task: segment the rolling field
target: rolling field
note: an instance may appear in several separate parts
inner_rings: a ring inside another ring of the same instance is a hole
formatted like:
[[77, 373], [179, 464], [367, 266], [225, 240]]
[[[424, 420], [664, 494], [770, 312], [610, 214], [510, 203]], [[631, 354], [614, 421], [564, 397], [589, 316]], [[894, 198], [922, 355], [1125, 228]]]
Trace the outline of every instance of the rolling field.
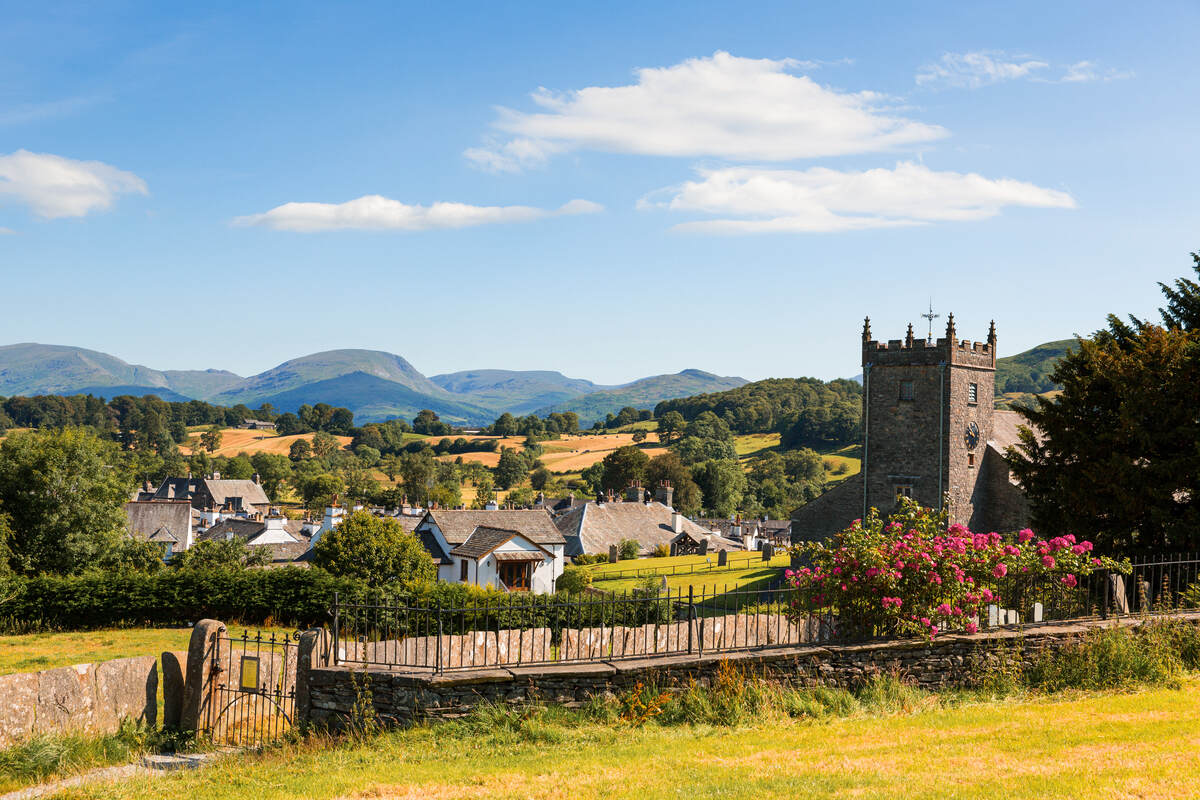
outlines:
[[[557, 440], [548, 440], [541, 443], [544, 450], [541, 460], [548, 470], [555, 473], [567, 473], [581, 471], [603, 459], [607, 454], [620, 447], [635, 444], [631, 433], [610, 433], [599, 435], [583, 435], [565, 436]], [[461, 454], [464, 462], [475, 462], [494, 468], [499, 462], [499, 452], [476, 452]], [[464, 438], [470, 441], [497, 440], [500, 446], [523, 449], [525, 438], [520, 436], [500, 437], [473, 436]], [[657, 434], [650, 433], [640, 449], [652, 458], [667, 451], [665, 447], [657, 446]], [[437, 458], [447, 461], [453, 461], [459, 456], [447, 453]]]
[[733, 726], [606, 723], [561, 710], [506, 718], [507, 722], [422, 725], [356, 741], [284, 745], [258, 753], [230, 754], [212, 765], [153, 778], [140, 777], [63, 790], [62, 798], [215, 797], [252, 800], [301, 797], [313, 800], [437, 800], [455, 798], [605, 798], [637, 800], [660, 798], [727, 798], [731, 800], [849, 798], [860, 800], [995, 798], [1009, 800], [1078, 797], [1162, 799], [1200, 796], [1200, 774], [1195, 761], [1200, 738], [1200, 687], [1193, 678], [1180, 688], [991, 700], [921, 694], [870, 707], [791, 719], [779, 713]]
[[[259, 431], [229, 428], [222, 430], [221, 446], [212, 455], [231, 457], [243, 452], [249, 455], [261, 452], [273, 454], [287, 455], [292, 444], [299, 439], [306, 439], [311, 443], [314, 434], [302, 434], [287, 436], [280, 436], [270, 431]], [[180, 453], [186, 456], [192, 454], [192, 448], [186, 445], [179, 446]], [[338, 436], [337, 438], [343, 448], [351, 442], [351, 437]]]

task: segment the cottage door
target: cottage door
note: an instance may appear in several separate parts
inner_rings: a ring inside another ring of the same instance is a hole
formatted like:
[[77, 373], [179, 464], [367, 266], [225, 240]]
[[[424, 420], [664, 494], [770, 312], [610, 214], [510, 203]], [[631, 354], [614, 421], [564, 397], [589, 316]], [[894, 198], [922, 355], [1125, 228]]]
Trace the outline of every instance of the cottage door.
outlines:
[[529, 591], [531, 580], [531, 562], [514, 562], [506, 561], [499, 564], [499, 575], [501, 580], [510, 591]]

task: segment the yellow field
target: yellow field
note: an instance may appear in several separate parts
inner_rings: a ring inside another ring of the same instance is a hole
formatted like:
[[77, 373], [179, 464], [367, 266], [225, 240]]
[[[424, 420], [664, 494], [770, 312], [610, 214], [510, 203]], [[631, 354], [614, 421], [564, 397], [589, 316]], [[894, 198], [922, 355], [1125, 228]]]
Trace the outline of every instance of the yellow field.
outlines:
[[[287, 436], [280, 436], [273, 432], [228, 428], [222, 430], [221, 446], [213, 455], [231, 457], [243, 452], [249, 455], [261, 452], [276, 454], [287, 455], [292, 444], [299, 439], [306, 439], [311, 443], [315, 434], [302, 434]], [[351, 441], [351, 437], [339, 436], [337, 439], [342, 447], [346, 447]], [[194, 451], [187, 445], [181, 445], [179, 449], [182, 455], [189, 455]]]
[[[548, 470], [557, 473], [577, 472], [593, 465], [617, 448], [634, 444], [632, 433], [610, 433], [599, 435], [579, 435], [565, 436], [557, 440], [548, 440], [541, 443], [544, 450], [541, 460]], [[478, 463], [494, 468], [499, 462], [499, 451], [467, 453], [461, 454], [463, 461]], [[525, 438], [518, 436], [503, 437], [472, 436], [464, 438], [469, 441], [496, 440], [500, 447], [523, 449]], [[666, 452], [666, 447], [645, 445], [657, 444], [657, 434], [649, 433], [641, 449], [651, 458]], [[454, 461], [459, 455], [447, 454], [437, 457], [445, 461]]]

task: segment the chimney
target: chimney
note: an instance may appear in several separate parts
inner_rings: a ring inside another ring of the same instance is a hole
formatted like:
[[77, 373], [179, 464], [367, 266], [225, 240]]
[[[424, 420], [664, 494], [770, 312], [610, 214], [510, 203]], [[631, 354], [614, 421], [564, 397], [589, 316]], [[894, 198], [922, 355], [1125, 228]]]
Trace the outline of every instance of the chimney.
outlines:
[[684, 516], [678, 512], [672, 512], [671, 521], [671, 526], [674, 533], [678, 534], [683, 532], [683, 522]]
[[485, 510], [490, 511], [495, 511], [499, 509], [498, 503], [494, 500], [489, 500], [485, 505]]
[[211, 474], [211, 478], [214, 480], [220, 480], [221, 478], [220, 473], [215, 471]]
[[668, 508], [673, 508], [673, 488], [670, 482], [665, 480], [660, 482], [655, 491], [655, 500]]
[[644, 490], [639, 481], [635, 481], [626, 489], [626, 500], [629, 502], [643, 502], [644, 498]]
[[259, 473], [255, 472], [252, 476], [253, 483], [257, 484], [261, 484], [261, 479]]
[[154, 488], [148, 478], [144, 483], [143, 488], [146, 493], [153, 492]]

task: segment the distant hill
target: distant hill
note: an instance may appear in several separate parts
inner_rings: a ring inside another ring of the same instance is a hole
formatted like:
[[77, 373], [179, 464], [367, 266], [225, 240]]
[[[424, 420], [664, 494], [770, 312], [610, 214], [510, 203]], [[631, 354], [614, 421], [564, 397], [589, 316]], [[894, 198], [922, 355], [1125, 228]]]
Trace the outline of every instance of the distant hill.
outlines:
[[1039, 394], [1061, 388], [1050, 379], [1050, 374], [1068, 349], [1077, 349], [1078, 345], [1074, 338], [1041, 344], [1027, 351], [1011, 356], [997, 359], [996, 380], [996, 394], [1021, 393]]
[[506, 411], [518, 415], [525, 415], [540, 408], [573, 399], [592, 392], [614, 388], [595, 384], [590, 380], [569, 378], [557, 371], [516, 371], [493, 369], [482, 369], [431, 376], [430, 381], [451, 393], [470, 396], [473, 403], [489, 408], [497, 416]]
[[592, 392], [568, 401], [539, 409], [534, 412], [540, 415], [556, 412], [572, 411], [579, 416], [581, 425], [590, 425], [596, 421], [602, 421], [608, 413], [616, 413], [626, 406], [642, 409], [652, 409], [661, 401], [737, 388], [748, 383], [745, 379], [738, 377], [725, 377], [695, 369], [687, 369], [678, 373], [648, 377], [622, 386]]
[[396, 418], [411, 420], [421, 409], [431, 409], [445, 421], [455, 424], [479, 424], [491, 421], [494, 417], [490, 411], [461, 401], [443, 392], [436, 396], [416, 391], [399, 383], [359, 371], [308, 383], [280, 393], [255, 397], [255, 405], [268, 402], [278, 410], [294, 411], [302, 404], [326, 403], [332, 406], [349, 408], [354, 413], [356, 424]]
[[125, 394], [156, 394], [163, 399], [191, 399], [199, 387], [225, 385], [242, 379], [233, 373], [215, 370], [201, 371], [161, 371], [138, 365], [132, 365], [114, 356], [78, 347], [29, 343], [0, 346], [0, 396], [51, 394], [97, 394], [109, 397]]

